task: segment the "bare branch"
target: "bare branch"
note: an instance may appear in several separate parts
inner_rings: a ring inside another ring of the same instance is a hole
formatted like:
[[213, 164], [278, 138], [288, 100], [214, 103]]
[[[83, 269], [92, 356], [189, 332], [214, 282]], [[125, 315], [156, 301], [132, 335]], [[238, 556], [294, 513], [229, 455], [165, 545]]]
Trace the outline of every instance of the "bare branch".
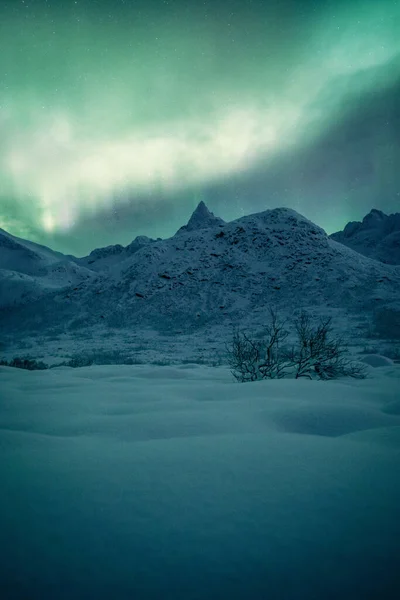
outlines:
[[342, 339], [334, 334], [330, 318], [320, 320], [317, 324], [313, 324], [310, 316], [303, 310], [294, 321], [293, 326], [297, 335], [297, 343], [288, 350], [283, 345], [289, 334], [286, 320], [280, 318], [277, 312], [273, 309], [269, 309], [269, 321], [265, 327], [264, 337], [261, 341], [255, 340], [245, 333], [234, 329], [232, 343], [226, 347], [229, 365], [236, 380], [243, 382], [286, 377], [294, 370], [295, 378], [306, 377], [310, 379], [317, 378], [324, 380], [345, 376], [364, 378], [367, 371], [357, 363], [352, 362], [346, 346]]

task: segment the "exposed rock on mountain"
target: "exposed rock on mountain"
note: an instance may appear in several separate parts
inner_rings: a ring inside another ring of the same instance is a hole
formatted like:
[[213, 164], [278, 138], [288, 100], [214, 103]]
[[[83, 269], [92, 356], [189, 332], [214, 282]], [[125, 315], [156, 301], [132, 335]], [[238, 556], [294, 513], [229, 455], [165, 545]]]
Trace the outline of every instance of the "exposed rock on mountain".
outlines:
[[364, 255], [388, 264], [400, 264], [400, 213], [396, 213], [388, 215], [376, 209], [372, 209], [364, 218], [361, 222], [349, 222], [342, 231], [334, 233], [330, 237], [335, 240]]
[[129, 245], [125, 247], [119, 244], [93, 250], [88, 256], [81, 258], [72, 258], [78, 264], [89, 268], [97, 272], [102, 271], [108, 271], [111, 269], [118, 269], [119, 265], [133, 254], [145, 246], [155, 241], [147, 236], [137, 236]]
[[220, 225], [224, 225], [225, 223], [221, 218], [215, 217], [213, 213], [209, 211], [209, 210], [202, 200], [198, 205], [188, 221], [187, 225], [183, 226], [178, 230], [177, 235], [185, 232], [196, 231], [213, 227]]
[[205, 325], [235, 323], [242, 326], [261, 319], [269, 304], [290, 310], [302, 307], [333, 307], [359, 312], [383, 306], [392, 306], [399, 302], [400, 267], [385, 265], [365, 257], [328, 237], [322, 229], [291, 209], [279, 208], [248, 216], [223, 224], [219, 221], [205, 228], [182, 230], [170, 239], [147, 241], [132, 254], [128, 254], [127, 249], [107, 251], [101, 260], [115, 260], [107, 269], [98, 269], [78, 285], [60, 288], [42, 296], [19, 312], [18, 307], [7, 313], [7, 324], [27, 327], [64, 323], [79, 327], [98, 323], [118, 327], [146, 326], [171, 331]]

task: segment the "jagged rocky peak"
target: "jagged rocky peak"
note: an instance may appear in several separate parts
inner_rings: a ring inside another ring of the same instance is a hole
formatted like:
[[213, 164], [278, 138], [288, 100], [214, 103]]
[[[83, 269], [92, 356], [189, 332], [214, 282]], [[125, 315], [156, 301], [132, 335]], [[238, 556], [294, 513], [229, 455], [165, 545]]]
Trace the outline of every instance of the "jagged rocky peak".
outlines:
[[201, 200], [192, 214], [187, 224], [179, 229], [177, 233], [189, 231], [196, 231], [200, 229], [204, 229], [220, 225], [224, 225], [225, 223], [221, 218], [217, 217], [209, 210], [204, 202]]
[[104, 258], [108, 256], [119, 254], [123, 251], [124, 247], [119, 244], [115, 244], [117, 245], [110, 245], [106, 247], [100, 248], [94, 249], [96, 250], [91, 251], [89, 256], [96, 259]]
[[377, 209], [372, 209], [363, 219], [362, 221], [352, 221], [347, 224], [342, 232], [336, 232], [333, 236], [343, 235], [344, 238], [349, 238], [361, 231], [380, 228], [385, 222], [389, 218], [386, 214], [381, 211]]
[[132, 254], [144, 246], [156, 241], [146, 236], [137, 236], [129, 245], [125, 247], [119, 244], [114, 245], [110, 245], [106, 247], [98, 248], [91, 252], [88, 258], [96, 260], [103, 259], [107, 258], [111, 256], [123, 255], [124, 253], [128, 254]]
[[365, 227], [372, 228], [381, 226], [383, 221], [384, 221], [389, 217], [384, 213], [377, 209], [372, 209], [363, 219], [362, 223]]
[[354, 221], [350, 222], [345, 226], [344, 230], [334, 233], [330, 236], [332, 239], [341, 243], [364, 255], [389, 264], [400, 264], [400, 213], [396, 213], [388, 215], [377, 209], [373, 209], [360, 221]]
[[148, 245], [156, 241], [156, 240], [153, 239], [143, 235], [139, 236], [137, 236], [126, 248], [126, 250], [128, 254], [132, 254], [134, 253], [143, 247]]

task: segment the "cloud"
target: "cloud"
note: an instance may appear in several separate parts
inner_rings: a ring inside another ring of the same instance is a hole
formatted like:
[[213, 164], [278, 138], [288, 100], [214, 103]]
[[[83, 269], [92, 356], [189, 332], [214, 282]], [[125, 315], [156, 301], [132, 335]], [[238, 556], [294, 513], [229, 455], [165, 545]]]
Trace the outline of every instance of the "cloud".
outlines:
[[289, 115], [283, 112], [263, 111], [255, 107], [238, 107], [226, 112], [221, 112], [204, 121], [199, 120], [168, 122], [153, 128], [134, 131], [115, 138], [98, 136], [83, 137], [73, 123], [73, 118], [67, 114], [49, 116], [46, 123], [41, 120], [38, 130], [23, 132], [14, 140], [5, 154], [4, 170], [13, 182], [16, 194], [23, 202], [30, 196], [37, 199], [43, 227], [47, 230], [71, 228], [80, 215], [101, 207], [117, 195], [123, 200], [124, 196], [149, 191], [170, 192], [230, 175], [245, 170], [259, 154], [273, 151], [287, 136], [298, 116], [295, 112]]
[[[0, 206], [17, 234], [26, 230], [28, 220], [42, 235], [71, 236], [85, 223], [118, 209], [120, 213], [129, 205], [133, 214], [141, 213], [147, 197], [149, 209], [163, 198], [168, 204], [186, 190], [207, 189], [217, 197], [231, 197], [232, 181], [237, 182], [236, 197], [242, 189], [246, 211], [255, 205], [254, 198], [267, 191], [280, 202], [298, 202], [298, 192], [313, 169], [303, 159], [312, 155], [316, 165], [331, 160], [330, 144], [322, 142], [327, 131], [331, 135], [344, 117], [344, 107], [374, 90], [391, 86], [396, 72], [393, 59], [400, 50], [398, 31], [400, 9], [388, 0], [320, 3], [315, 11], [309, 3], [286, 1], [263, 8], [237, 10], [227, 22], [224, 10], [216, 20], [190, 15], [182, 21], [181, 11], [167, 22], [154, 20], [151, 38], [132, 22], [114, 28], [104, 25], [101, 11], [72, 31], [61, 8], [54, 21], [40, 19], [42, 44], [31, 47], [30, 41], [37, 39], [37, 22], [33, 22], [21, 33], [20, 20], [6, 26], [10, 53], [0, 57], [0, 67], [11, 74], [11, 86], [4, 91], [0, 108], [0, 180], [4, 195]], [[19, 211], [11, 210], [4, 198], [11, 199]], [[262, 189], [263, 172], [271, 183]], [[339, 143], [336, 160], [340, 162], [342, 150]], [[345, 188], [347, 171], [340, 172]], [[54, 37], [54, 22], [61, 31]], [[65, 59], [65, 68], [60, 69], [60, 59]], [[29, 74], [25, 64], [29, 52]], [[314, 157], [312, 148], [320, 148]]]
[[[363, 90], [362, 94], [356, 92], [361, 88], [355, 86], [350, 94], [348, 76], [344, 82], [335, 81], [316, 102], [324, 103], [334, 92], [338, 85], [349, 92], [340, 102], [335, 101], [335, 109], [331, 113], [331, 119], [303, 144], [300, 152], [297, 148], [274, 157], [264, 157], [254, 168], [235, 180], [234, 187], [238, 198], [247, 199], [248, 211], [254, 212], [278, 205], [287, 205], [304, 214], [331, 232], [342, 228], [348, 220], [360, 219], [372, 208], [379, 208], [386, 212], [398, 212], [400, 201], [400, 188], [398, 170], [400, 159], [400, 84], [398, 80], [389, 84], [389, 73], [399, 72], [400, 59], [395, 59], [391, 63], [364, 73], [357, 81]], [[221, 187], [208, 192], [217, 205], [223, 207], [226, 201], [226, 194]], [[364, 88], [366, 80], [385, 82], [381, 87], [371, 85], [367, 93]]]

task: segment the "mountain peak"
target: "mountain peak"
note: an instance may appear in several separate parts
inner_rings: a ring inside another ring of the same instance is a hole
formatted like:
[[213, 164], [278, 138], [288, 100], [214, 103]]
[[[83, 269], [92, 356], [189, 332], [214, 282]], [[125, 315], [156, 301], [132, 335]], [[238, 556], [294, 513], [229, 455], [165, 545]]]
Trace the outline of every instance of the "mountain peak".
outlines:
[[209, 210], [204, 201], [200, 201], [197, 206], [192, 215], [207, 216], [211, 214], [212, 214]]
[[387, 220], [387, 215], [381, 211], [377, 209], [372, 209], [363, 219], [362, 223], [364, 226], [371, 227], [379, 227], [386, 218]]
[[204, 229], [216, 226], [226, 224], [221, 218], [217, 217], [211, 212], [203, 201], [200, 201], [196, 208], [193, 212], [187, 224], [179, 229], [177, 233], [181, 233], [187, 231], [196, 231], [200, 229]]
[[[112, 327], [150, 327], [165, 335], [178, 331], [191, 333], [201, 326], [215, 332], [215, 327], [228, 328], [233, 323], [261, 324], [269, 305], [291, 311], [299, 306], [368, 311], [378, 306], [397, 306], [400, 281], [399, 269], [368, 259], [327, 237], [323, 230], [292, 209], [277, 208], [246, 216], [224, 224], [201, 203], [179, 235], [155, 243], [145, 237], [134, 240], [131, 249], [138, 248], [134, 253], [118, 245], [105, 250], [106, 256], [100, 260], [76, 259], [77, 263], [52, 263], [35, 257], [31, 259], [19, 247], [0, 252], [0, 259], [11, 257], [0, 272], [0, 308], [7, 307], [7, 311], [0, 311], [0, 328], [22, 331], [37, 330], [38, 322], [47, 330], [52, 326], [74, 327], [78, 317], [83, 327], [102, 324]], [[396, 261], [395, 249], [399, 239], [397, 230], [393, 229], [384, 245], [377, 246], [381, 230], [369, 228], [356, 247], [367, 248], [374, 257], [376, 248], [386, 256]], [[23, 307], [31, 301], [36, 303], [28, 311]]]
[[380, 210], [376, 209], [372, 209], [361, 221], [353, 221], [348, 223], [343, 230], [335, 233], [330, 236], [333, 240], [341, 243], [366, 256], [390, 264], [400, 264], [400, 213], [386, 214]]
[[211, 212], [203, 201], [200, 201], [196, 208], [193, 212], [188, 222], [187, 226], [194, 225], [196, 226], [205, 222], [209, 222], [211, 219], [213, 222], [216, 218], [212, 212]]

